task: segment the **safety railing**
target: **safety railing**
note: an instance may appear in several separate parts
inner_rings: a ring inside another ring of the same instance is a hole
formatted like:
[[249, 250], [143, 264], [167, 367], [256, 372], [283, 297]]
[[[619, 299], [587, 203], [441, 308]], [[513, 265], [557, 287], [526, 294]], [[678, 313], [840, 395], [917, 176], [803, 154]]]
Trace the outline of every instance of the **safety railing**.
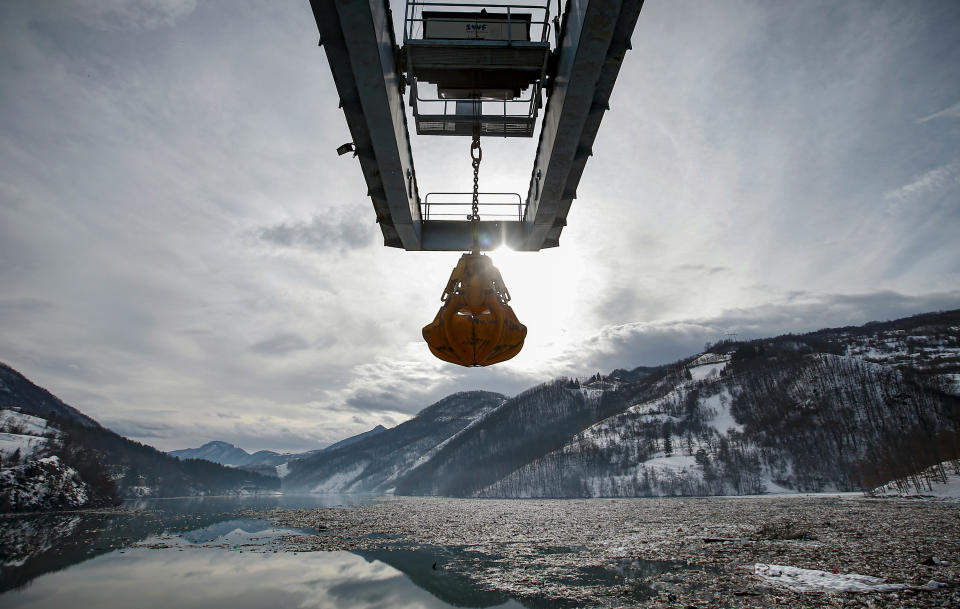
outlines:
[[[420, 204], [422, 220], [464, 221], [470, 216], [472, 208], [472, 192], [433, 192], [426, 194]], [[479, 213], [482, 220], [523, 220], [525, 205], [519, 193], [493, 192], [480, 192], [478, 204]]]
[[419, 133], [423, 134], [470, 135], [473, 123], [480, 123], [483, 135], [494, 136], [532, 136], [540, 103], [540, 87], [538, 83], [527, 89], [519, 99], [501, 100], [447, 99], [440, 97], [436, 85], [412, 81], [410, 102]]
[[[510, 41], [533, 41], [548, 42], [551, 29], [550, 0], [527, 4], [517, 4], [502, 2], [437, 2], [418, 0], [408, 0], [405, 7], [404, 29], [403, 34], [405, 43], [412, 39], [480, 39]], [[474, 15], [484, 11], [484, 19], [479, 22]]]

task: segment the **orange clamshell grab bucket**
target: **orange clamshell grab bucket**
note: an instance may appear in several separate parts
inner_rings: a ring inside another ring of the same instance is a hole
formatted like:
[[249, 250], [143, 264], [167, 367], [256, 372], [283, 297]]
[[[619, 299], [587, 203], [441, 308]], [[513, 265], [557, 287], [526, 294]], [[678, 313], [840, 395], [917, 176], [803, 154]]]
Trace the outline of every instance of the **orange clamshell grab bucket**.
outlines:
[[441, 360], [467, 367], [492, 365], [512, 358], [522, 349], [527, 329], [518, 319], [509, 305], [510, 296], [499, 272], [489, 257], [478, 253], [464, 253], [454, 269], [441, 298], [443, 304], [432, 323], [423, 328], [422, 333], [432, 353]]

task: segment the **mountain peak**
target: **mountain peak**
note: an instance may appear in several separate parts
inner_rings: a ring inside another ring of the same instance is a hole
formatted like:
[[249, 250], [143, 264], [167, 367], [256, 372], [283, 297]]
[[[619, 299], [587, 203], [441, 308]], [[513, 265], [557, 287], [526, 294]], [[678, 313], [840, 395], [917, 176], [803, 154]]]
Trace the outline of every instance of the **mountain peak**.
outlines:
[[477, 390], [458, 392], [447, 396], [418, 412], [416, 416], [420, 418], [441, 418], [467, 416], [473, 414], [479, 404], [484, 404], [491, 400], [505, 400], [506, 396], [493, 392]]
[[247, 464], [251, 455], [244, 450], [230, 443], [222, 441], [210, 441], [198, 448], [189, 448], [180, 450], [170, 451], [170, 455], [182, 460], [191, 459], [201, 459], [229, 466], [239, 466]]
[[201, 446], [200, 449], [217, 448], [235, 449], [244, 450], [231, 443], [220, 441], [210, 441]]

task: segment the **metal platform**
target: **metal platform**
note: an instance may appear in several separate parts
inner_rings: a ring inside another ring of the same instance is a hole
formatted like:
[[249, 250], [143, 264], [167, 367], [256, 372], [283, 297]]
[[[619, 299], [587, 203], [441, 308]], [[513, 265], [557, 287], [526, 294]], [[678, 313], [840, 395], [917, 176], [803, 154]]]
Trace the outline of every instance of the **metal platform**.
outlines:
[[[402, 59], [408, 78], [437, 84], [443, 98], [484, 98], [507, 99], [519, 97], [519, 92], [542, 80], [550, 53], [549, 32], [549, 0], [528, 4], [491, 2], [477, 3], [424, 0], [408, 0], [405, 6]], [[509, 97], [495, 93], [491, 96], [484, 92], [498, 89], [515, 93]], [[445, 95], [444, 90], [473, 91], [466, 95]]]
[[[404, 45], [401, 52], [401, 67], [405, 68], [411, 90], [410, 102], [418, 135], [473, 136], [474, 125], [479, 126], [481, 136], [512, 137], [532, 137], [540, 105], [541, 89], [551, 51], [548, 36], [550, 29], [549, 0], [536, 0], [537, 4], [459, 3], [419, 0], [409, 0], [406, 5], [404, 25]], [[433, 95], [423, 95], [425, 89], [433, 90]]]
[[449, 83], [449, 88], [461, 88], [476, 87], [480, 89], [493, 88], [486, 80], [499, 83], [506, 82], [508, 87], [520, 91], [539, 81], [545, 71], [550, 51], [549, 42], [505, 42], [481, 40], [463, 40], [451, 41], [414, 39], [406, 42], [404, 49], [409, 74], [420, 80], [436, 84]]
[[[473, 126], [475, 121], [471, 118], [459, 117], [452, 115], [429, 115], [421, 114], [416, 117], [417, 135], [449, 136], [471, 136], [473, 132]], [[479, 120], [481, 137], [532, 137], [536, 123], [536, 119], [531, 117], [489, 116], [481, 116]]]
[[472, 136], [474, 124], [479, 124], [481, 137], [532, 137], [536, 124], [537, 110], [539, 106], [539, 87], [533, 87], [526, 99], [503, 101], [459, 100], [448, 100], [422, 96], [417, 81], [412, 82], [410, 96], [410, 103], [414, 116], [418, 135]]
[[[423, 220], [428, 221], [433, 220], [460, 221], [472, 213], [472, 192], [430, 192], [424, 197], [420, 207]], [[501, 221], [513, 221], [522, 222], [525, 208], [525, 204], [519, 193], [501, 192], [479, 192], [478, 197], [478, 210], [481, 217]]]
[[[416, 174], [413, 165], [397, 58], [405, 56], [395, 42], [389, 0], [310, 0], [367, 185], [387, 246], [416, 250], [467, 251], [472, 246], [470, 221], [422, 219]], [[516, 250], [534, 251], [556, 246], [600, 125], [644, 0], [567, 0], [554, 57], [546, 63], [547, 100], [522, 220], [482, 221], [481, 230], [484, 249], [494, 249], [503, 243]], [[495, 117], [482, 105], [479, 115], [486, 135], [532, 134], [539, 104], [539, 83], [532, 85], [531, 111], [515, 113], [524, 120]], [[454, 110], [431, 111], [423, 104], [417, 133], [433, 135], [466, 135], [464, 113]], [[442, 57], [418, 57], [417, 53], [432, 46], [418, 43], [405, 49], [407, 60], [433, 62], [438, 69], [445, 64]], [[507, 46], [524, 47], [523, 40], [516, 40], [511, 24]], [[467, 84], [467, 89], [493, 83], [474, 79]], [[489, 96], [502, 102], [513, 90]], [[511, 61], [490, 53], [485, 61]], [[533, 40], [548, 41], [543, 32], [531, 34]], [[477, 50], [485, 47], [484, 40], [472, 39]], [[438, 91], [436, 102], [452, 102]], [[489, 99], [465, 101], [487, 104]], [[422, 104], [416, 95], [412, 103]]]

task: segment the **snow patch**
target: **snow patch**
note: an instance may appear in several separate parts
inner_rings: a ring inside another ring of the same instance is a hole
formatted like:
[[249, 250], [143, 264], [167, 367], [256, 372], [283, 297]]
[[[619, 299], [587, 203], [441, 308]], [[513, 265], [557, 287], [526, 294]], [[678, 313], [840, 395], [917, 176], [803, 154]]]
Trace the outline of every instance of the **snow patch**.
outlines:
[[581, 387], [580, 390], [581, 394], [588, 400], [599, 400], [602, 396], [604, 392], [604, 389], [597, 389], [593, 388]]
[[385, 482], [390, 482], [398, 478], [400, 474], [410, 471], [417, 468], [426, 463], [440, 452], [446, 446], [452, 441], [480, 423], [488, 415], [498, 408], [490, 408], [483, 410], [472, 420], [460, 430], [436, 445], [428, 451], [420, 456], [408, 470], [400, 471], [389, 477]]
[[711, 364], [719, 364], [724, 365], [730, 360], [730, 356], [728, 354], [708, 353], [704, 353], [693, 360], [686, 366], [691, 367], [696, 367]]
[[956, 396], [960, 396], [960, 374], [951, 373], [942, 375], [946, 381], [946, 390], [950, 393]]
[[763, 482], [766, 488], [766, 493], [771, 494], [798, 494], [798, 491], [790, 488], [779, 485], [768, 478], [764, 478]]
[[289, 474], [289, 470], [288, 463], [284, 463], [275, 467], [278, 477], [283, 478]]
[[727, 362], [721, 362], [716, 364], [709, 364], [694, 366], [688, 366], [687, 369], [689, 371], [694, 382], [712, 378], [717, 378], [725, 367]]
[[[956, 462], [947, 461], [927, 469], [908, 479], [892, 481], [870, 491], [870, 495], [886, 497], [907, 496], [914, 496], [919, 495], [944, 499], [960, 499], [960, 476], [957, 472], [959, 468]], [[941, 477], [940, 472], [945, 472], [945, 481]]]
[[45, 419], [38, 417], [21, 413], [13, 410], [6, 409], [0, 411], [0, 430], [6, 431], [12, 433], [33, 436], [41, 436], [57, 431], [53, 428], [49, 427]]
[[660, 456], [649, 459], [642, 464], [648, 468], [666, 471], [680, 472], [686, 470], [690, 470], [698, 467], [694, 456], [674, 454], [669, 456]]
[[743, 426], [734, 419], [730, 411], [730, 407], [731, 399], [728, 391], [725, 387], [721, 392], [703, 400], [701, 404], [705, 407], [713, 410], [718, 414], [708, 423], [722, 435], [726, 434], [728, 430], [732, 429], [737, 432], [743, 432]]
[[342, 492], [349, 490], [349, 486], [364, 470], [366, 466], [365, 461], [357, 464], [352, 468], [345, 470], [339, 471], [314, 487], [311, 492], [323, 493], [326, 492]]
[[49, 442], [47, 438], [28, 435], [5, 433], [0, 433], [0, 454], [4, 459], [8, 459], [18, 451], [21, 460], [28, 459], [38, 452], [42, 452], [47, 446]]
[[884, 592], [903, 590], [907, 588], [932, 590], [945, 585], [932, 580], [923, 586], [909, 586], [905, 584], [890, 584], [881, 578], [853, 573], [839, 574], [822, 571], [782, 565], [756, 563], [754, 569], [754, 574], [771, 584], [797, 592], [855, 592], [859, 593]]

